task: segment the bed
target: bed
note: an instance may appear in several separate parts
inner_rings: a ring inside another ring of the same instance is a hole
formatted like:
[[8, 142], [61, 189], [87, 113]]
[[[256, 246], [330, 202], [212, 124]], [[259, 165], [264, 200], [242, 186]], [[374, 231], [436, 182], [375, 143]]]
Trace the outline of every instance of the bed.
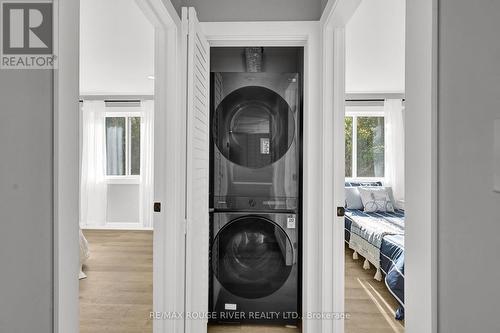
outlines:
[[404, 319], [404, 235], [391, 235], [384, 237], [382, 242], [380, 263], [381, 269], [385, 276], [385, 282], [390, 292], [396, 299], [400, 305], [395, 314], [396, 319], [400, 320]]
[[88, 242], [83, 233], [81, 229], [79, 231], [79, 243], [80, 247], [79, 264], [80, 269], [79, 274], [79, 278], [80, 280], [86, 278], [87, 276], [83, 271], [82, 267], [85, 262], [87, 261], [90, 256], [90, 250], [89, 252]]
[[376, 269], [375, 279], [380, 281], [384, 280], [389, 290], [401, 306], [396, 311], [395, 317], [400, 320], [404, 318], [404, 211], [397, 209], [393, 212], [378, 212], [367, 213], [362, 209], [351, 209], [347, 208], [345, 219], [345, 240], [348, 245], [353, 251], [353, 259], [358, 260], [360, 255], [365, 258], [363, 267], [368, 270], [372, 264]]

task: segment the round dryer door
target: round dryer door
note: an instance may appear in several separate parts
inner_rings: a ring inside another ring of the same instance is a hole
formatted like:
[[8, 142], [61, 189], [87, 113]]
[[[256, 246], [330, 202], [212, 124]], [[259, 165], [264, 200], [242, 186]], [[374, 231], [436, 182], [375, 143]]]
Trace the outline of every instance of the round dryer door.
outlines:
[[283, 229], [271, 221], [261, 217], [248, 216], [234, 220], [223, 228], [217, 235], [212, 246], [212, 267], [218, 281], [223, 287], [234, 295], [249, 299], [261, 298], [272, 294], [284, 285], [290, 274], [294, 263], [293, 256], [293, 245]]
[[241, 166], [252, 168], [261, 168], [277, 161], [288, 151], [294, 139], [295, 131], [295, 122], [293, 113], [288, 104], [279, 94], [269, 89], [259, 86], [247, 86], [234, 91], [224, 98], [216, 110], [213, 122], [213, 130], [214, 140], [221, 153], [230, 161]]

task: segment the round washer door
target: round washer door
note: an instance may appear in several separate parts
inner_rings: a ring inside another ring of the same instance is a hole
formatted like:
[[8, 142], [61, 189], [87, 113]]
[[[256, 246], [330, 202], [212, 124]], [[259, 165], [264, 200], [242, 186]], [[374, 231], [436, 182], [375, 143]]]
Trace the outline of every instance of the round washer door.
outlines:
[[288, 104], [279, 94], [267, 88], [259, 86], [247, 86], [234, 91], [224, 98], [216, 110], [213, 122], [213, 134], [216, 145], [222, 154], [233, 163], [250, 168], [261, 168], [277, 161], [288, 151], [294, 139], [295, 131], [295, 122], [293, 113]]
[[217, 235], [212, 246], [212, 268], [217, 279], [222, 286], [234, 295], [249, 299], [261, 298], [272, 294], [283, 286], [290, 275], [294, 261], [293, 256], [293, 245], [283, 229], [276, 224], [262, 217], [246, 216], [235, 220], [226, 225]]

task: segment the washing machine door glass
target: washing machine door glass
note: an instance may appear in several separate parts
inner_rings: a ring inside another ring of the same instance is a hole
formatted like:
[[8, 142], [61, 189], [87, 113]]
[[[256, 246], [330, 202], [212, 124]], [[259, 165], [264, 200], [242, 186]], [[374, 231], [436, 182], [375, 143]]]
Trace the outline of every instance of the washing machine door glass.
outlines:
[[261, 217], [248, 216], [233, 221], [224, 227], [217, 235], [212, 246], [212, 268], [217, 279], [224, 288], [236, 296], [252, 299], [264, 297], [272, 294], [279, 289], [287, 280], [294, 264], [293, 245], [283, 229], [271, 221]]
[[285, 154], [292, 144], [295, 133], [295, 122], [293, 113], [288, 104], [279, 94], [267, 88], [259, 86], [247, 86], [234, 91], [224, 98], [217, 108], [213, 119], [213, 134], [215, 143], [222, 154], [232, 162], [245, 167], [254, 168], [261, 168], [277, 161]]

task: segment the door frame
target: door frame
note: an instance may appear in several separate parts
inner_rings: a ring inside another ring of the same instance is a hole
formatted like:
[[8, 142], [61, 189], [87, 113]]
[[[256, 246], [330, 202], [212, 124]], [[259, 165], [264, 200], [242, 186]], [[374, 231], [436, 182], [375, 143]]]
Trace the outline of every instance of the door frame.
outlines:
[[[420, 332], [437, 333], [437, 211], [438, 207], [437, 192], [437, 146], [438, 132], [437, 123], [438, 23], [438, 0], [406, 0], [406, 93], [405, 122], [412, 125], [405, 128], [405, 171], [406, 179], [405, 208], [406, 212], [405, 249], [405, 332], [414, 333]], [[359, 4], [363, 0], [329, 0], [321, 19], [323, 46], [323, 91], [322, 100], [325, 119], [323, 130], [326, 134], [324, 138], [324, 177], [326, 182], [332, 185], [333, 189], [323, 191], [324, 203], [335, 202], [335, 206], [343, 206], [344, 198], [344, 181], [345, 165], [333, 156], [344, 156], [345, 76], [345, 26]], [[322, 288], [332, 296], [333, 305], [329, 304], [336, 311], [343, 311], [344, 304], [344, 224], [342, 218], [337, 220], [329, 234], [334, 240], [333, 248], [328, 250], [324, 255], [333, 267], [332, 278], [333, 287], [330, 291], [327, 285]], [[337, 333], [344, 333], [344, 325], [336, 322], [333, 331]], [[328, 170], [333, 165], [334, 175], [329, 176]], [[334, 213], [325, 206], [325, 215]], [[329, 115], [328, 110], [333, 110], [333, 115]]]
[[323, 307], [322, 276], [324, 272], [323, 260], [317, 260], [322, 257], [323, 252], [321, 246], [325, 246], [322, 237], [331, 222], [321, 218], [322, 203], [321, 198], [322, 179], [321, 175], [322, 147], [321, 127], [322, 117], [320, 98], [320, 46], [320, 25], [319, 21], [293, 22], [284, 21], [282, 22], [201, 22], [202, 27], [211, 47], [240, 47], [263, 46], [297, 46], [304, 47], [304, 120], [303, 188], [304, 197], [303, 206], [303, 236], [302, 311], [306, 318], [303, 322], [303, 333], [322, 332], [322, 326], [329, 320], [319, 320], [314, 316], [321, 314]]
[[[180, 87], [178, 83], [181, 78], [180, 62], [181, 24], [179, 17], [170, 1], [156, 0], [135, 0], [155, 27], [155, 179], [154, 201], [162, 204], [161, 212], [154, 214], [153, 269], [153, 311], [158, 312], [183, 312], [184, 305], [184, 196], [179, 194], [184, 192], [183, 175], [185, 171], [183, 141], [183, 119], [181, 109]], [[53, 238], [54, 251], [54, 282], [53, 317], [55, 333], [79, 332], [79, 286], [78, 279], [79, 243], [78, 239], [79, 209], [79, 60], [79, 0], [54, 0], [54, 6], [58, 21], [58, 69], [54, 70], [54, 230]], [[153, 328], [155, 333], [172, 332], [180, 333], [184, 331], [183, 320], [162, 320], [161, 316], [154, 319]], [[174, 243], [176, 251], [166, 251], [167, 243], [170, 250]]]

